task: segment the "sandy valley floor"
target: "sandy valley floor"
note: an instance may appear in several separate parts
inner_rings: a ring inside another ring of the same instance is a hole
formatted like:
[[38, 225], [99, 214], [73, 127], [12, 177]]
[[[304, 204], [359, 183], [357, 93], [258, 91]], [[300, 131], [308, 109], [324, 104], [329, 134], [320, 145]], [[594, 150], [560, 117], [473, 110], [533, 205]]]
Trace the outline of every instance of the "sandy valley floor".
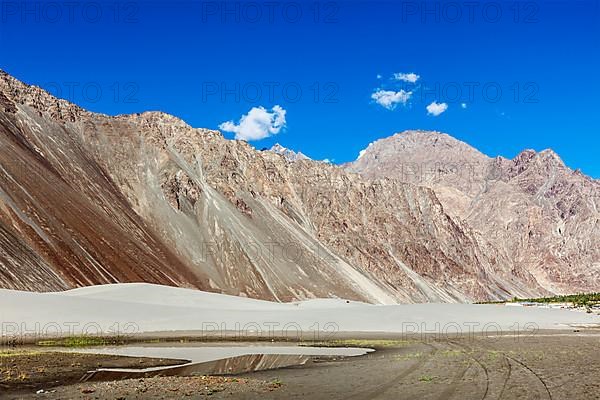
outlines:
[[[91, 287], [58, 293], [34, 293], [0, 290], [2, 341], [18, 349], [0, 349], [0, 399], [143, 399], [147, 398], [316, 399], [437, 399], [480, 400], [545, 399], [586, 400], [600, 398], [600, 316], [595, 313], [528, 307], [509, 307], [502, 305], [446, 304], [423, 304], [380, 306], [334, 299], [287, 303], [275, 303], [148, 284], [124, 284]], [[47, 338], [51, 327], [59, 327], [58, 337], [72, 337], [77, 347], [82, 333], [91, 333], [86, 327], [95, 327], [92, 333], [104, 337], [116, 336], [111, 327], [136, 327], [133, 331], [120, 329], [116, 335], [123, 344], [152, 339], [151, 347], [173, 339], [185, 347], [192, 339], [204, 342], [211, 338], [211, 346], [233, 346], [222, 341], [232, 333], [238, 334], [238, 343], [269, 338], [274, 321], [274, 332], [281, 328], [292, 347], [298, 339], [302, 345], [361, 347], [377, 350], [366, 355], [349, 358], [345, 352], [323, 352], [297, 355], [246, 353], [241, 361], [227, 347], [221, 356], [211, 359], [221, 367], [216, 369], [181, 366], [174, 374], [186, 376], [156, 377], [156, 370], [146, 377], [135, 371], [126, 375], [135, 379], [115, 381], [114, 371], [92, 376], [99, 382], [80, 382], [81, 378], [100, 368], [148, 368], [173, 363], [173, 359], [201, 361], [216, 349], [163, 352], [118, 352], [103, 355], [64, 353], [72, 349], [59, 349], [57, 354], [41, 353], [36, 345]], [[60, 327], [69, 326], [69, 321], [79, 321], [72, 330], [62, 332]], [[251, 373], [238, 373], [282, 366], [289, 367]], [[228, 377], [206, 377], [221, 373], [229, 373]], [[533, 334], [527, 327], [537, 329]]]
[[[476, 399], [600, 399], [600, 332], [584, 331], [537, 333], [533, 336], [465, 337], [453, 339], [383, 340], [352, 340], [328, 343], [332, 345], [370, 346], [378, 350], [365, 356], [336, 359], [316, 357], [308, 365], [227, 377], [162, 377], [111, 382], [77, 383], [77, 377], [96, 366], [147, 366], [153, 363], [166, 364], [167, 360], [119, 359], [109, 356], [97, 356], [74, 354], [54, 357], [44, 354], [4, 357], [0, 369], [0, 398], [60, 399], [69, 398], [91, 399], [192, 398], [241, 399]], [[34, 394], [41, 387], [48, 391], [42, 394]]]

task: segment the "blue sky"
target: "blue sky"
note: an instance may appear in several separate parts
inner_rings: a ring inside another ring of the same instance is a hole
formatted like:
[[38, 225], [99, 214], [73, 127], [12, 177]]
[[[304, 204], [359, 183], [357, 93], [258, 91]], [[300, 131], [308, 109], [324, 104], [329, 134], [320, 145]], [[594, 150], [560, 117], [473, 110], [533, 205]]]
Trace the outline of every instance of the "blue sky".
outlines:
[[[553, 148], [571, 166], [600, 179], [600, 109], [598, 97], [600, 90], [600, 8], [597, 0], [553, 2], [549, 1], [500, 2], [492, 1], [427, 1], [364, 2], [354, 1], [186, 2], [0, 1], [0, 67], [25, 82], [37, 84], [88, 109], [113, 115], [157, 109], [179, 116], [194, 127], [227, 128], [226, 137], [266, 138], [250, 142], [258, 148], [269, 147], [276, 142], [317, 159], [332, 159], [339, 163], [353, 160], [371, 141], [408, 129], [442, 130], [491, 155], [515, 156], [520, 150]], [[238, 123], [243, 115], [248, 115], [244, 124]]]

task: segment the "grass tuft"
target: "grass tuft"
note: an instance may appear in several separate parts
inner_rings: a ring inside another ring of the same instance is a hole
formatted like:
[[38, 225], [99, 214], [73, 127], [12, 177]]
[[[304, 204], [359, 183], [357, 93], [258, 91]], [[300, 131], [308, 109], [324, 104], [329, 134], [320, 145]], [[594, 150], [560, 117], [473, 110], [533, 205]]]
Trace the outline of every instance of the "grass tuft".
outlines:
[[75, 336], [54, 340], [50, 340], [38, 341], [35, 345], [42, 347], [68, 347], [72, 348], [96, 346], [115, 345], [124, 344], [123, 340], [119, 338], [115, 338], [91, 336]]
[[301, 346], [316, 347], [347, 347], [370, 348], [379, 348], [402, 347], [407, 346], [413, 342], [406, 340], [391, 340], [347, 339], [341, 339], [339, 340], [309, 342], [301, 344]]

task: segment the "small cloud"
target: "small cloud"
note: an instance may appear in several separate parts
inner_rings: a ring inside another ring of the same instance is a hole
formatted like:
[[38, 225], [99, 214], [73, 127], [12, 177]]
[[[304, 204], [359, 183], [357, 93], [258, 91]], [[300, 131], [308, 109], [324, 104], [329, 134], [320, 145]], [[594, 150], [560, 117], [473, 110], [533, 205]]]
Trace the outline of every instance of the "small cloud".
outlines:
[[247, 141], [251, 141], [260, 140], [278, 134], [286, 124], [286, 110], [276, 104], [269, 113], [264, 107], [253, 107], [247, 114], [242, 116], [238, 125], [231, 121], [225, 122], [219, 125], [219, 129], [227, 132], [231, 132], [235, 133], [235, 139]]
[[467, 104], [465, 103], [461, 103], [461, 107], [462, 109], [466, 109], [467, 108]]
[[448, 108], [448, 105], [445, 103], [438, 103], [434, 101], [429, 105], [426, 108], [428, 112], [428, 115], [438, 116], [445, 112]]
[[321, 161], [324, 163], [329, 164], [333, 164], [335, 161], [335, 159], [332, 159], [326, 158]]
[[377, 74], [376, 78], [378, 79], [382, 79], [382, 75], [381, 74]]
[[399, 103], [405, 105], [411, 97], [413, 93], [410, 91], [399, 90], [398, 92], [379, 89], [370, 96], [376, 103], [389, 110], [394, 110]]
[[419, 80], [420, 76], [414, 73], [395, 73], [394, 75], [394, 79], [397, 80], [411, 83], [415, 83]]
[[496, 117], [509, 120], [511, 119], [511, 115], [508, 113], [504, 111], [498, 110], [500, 109], [495, 109], [494, 113]]

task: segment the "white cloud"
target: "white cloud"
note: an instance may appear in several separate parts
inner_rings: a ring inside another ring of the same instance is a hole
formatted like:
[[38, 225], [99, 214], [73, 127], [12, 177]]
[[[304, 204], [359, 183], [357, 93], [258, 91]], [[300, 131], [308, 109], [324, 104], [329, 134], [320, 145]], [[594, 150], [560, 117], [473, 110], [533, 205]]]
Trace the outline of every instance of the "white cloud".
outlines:
[[393, 110], [399, 104], [405, 105], [411, 97], [413, 93], [411, 91], [407, 91], [401, 90], [398, 92], [379, 89], [371, 95], [371, 98], [377, 102], [380, 105], [389, 110]]
[[434, 101], [429, 105], [426, 108], [428, 112], [429, 115], [438, 116], [445, 112], [448, 108], [448, 105], [445, 103], [438, 103]]
[[414, 73], [395, 73], [394, 75], [394, 79], [406, 82], [412, 83], [416, 83], [420, 77], [420, 76]]
[[377, 76], [377, 79], [382, 79], [382, 75], [381, 74], [377, 74], [376, 78]]
[[465, 103], [461, 103], [461, 107], [464, 109], [468, 108], [467, 107], [467, 104]]
[[219, 125], [219, 129], [227, 132], [231, 132], [235, 133], [235, 139], [249, 141], [260, 140], [279, 133], [286, 124], [286, 110], [276, 104], [269, 113], [264, 107], [254, 107], [245, 115], [243, 115], [237, 125], [232, 121], [225, 122]]

